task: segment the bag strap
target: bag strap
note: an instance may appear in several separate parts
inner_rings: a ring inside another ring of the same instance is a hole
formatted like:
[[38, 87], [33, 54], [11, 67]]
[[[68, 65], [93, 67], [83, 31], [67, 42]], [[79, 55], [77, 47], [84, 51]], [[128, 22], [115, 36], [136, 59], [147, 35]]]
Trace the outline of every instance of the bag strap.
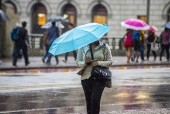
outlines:
[[[89, 44], [91, 55], [93, 61], [94, 59], [94, 58], [92, 50], [92, 46], [93, 45]], [[103, 43], [104, 46], [107, 46], [105, 45], [107, 44]], [[105, 48], [104, 51], [105, 53]], [[103, 52], [103, 54], [104, 54], [104, 53]], [[104, 57], [104, 59], [105, 59], [105, 58]]]
[[93, 61], [94, 59], [94, 58], [92, 50], [92, 46], [93, 45], [89, 44], [91, 55]]

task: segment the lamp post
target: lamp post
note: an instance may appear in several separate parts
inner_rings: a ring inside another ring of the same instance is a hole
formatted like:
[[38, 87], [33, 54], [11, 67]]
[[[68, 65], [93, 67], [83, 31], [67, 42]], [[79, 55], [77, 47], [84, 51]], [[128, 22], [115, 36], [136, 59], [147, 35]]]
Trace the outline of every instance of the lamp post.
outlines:
[[150, 14], [150, 0], [147, 0], [147, 23], [149, 26], [149, 22], [150, 18], [149, 20]]

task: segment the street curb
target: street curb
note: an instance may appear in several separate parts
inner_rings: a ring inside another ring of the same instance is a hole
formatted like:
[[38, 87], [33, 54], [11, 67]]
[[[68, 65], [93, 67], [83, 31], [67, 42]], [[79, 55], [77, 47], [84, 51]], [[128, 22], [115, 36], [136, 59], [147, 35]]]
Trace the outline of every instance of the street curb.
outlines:
[[[28, 67], [12, 67], [4, 68], [0, 68], [0, 71], [15, 70], [19, 70], [34, 69], [70, 69], [79, 68], [81, 67], [73, 66], [47, 66], [41, 67], [43, 66], [37, 67], [32, 67], [26, 66]], [[170, 63], [150, 63], [146, 64], [145, 62], [145, 64], [141, 63], [137, 64], [139, 63], [134, 63], [130, 64], [115, 64], [111, 66], [112, 68], [117, 67], [137, 67], [138, 65], [138, 67], [153, 66], [165, 66], [169, 67], [170, 65]]]

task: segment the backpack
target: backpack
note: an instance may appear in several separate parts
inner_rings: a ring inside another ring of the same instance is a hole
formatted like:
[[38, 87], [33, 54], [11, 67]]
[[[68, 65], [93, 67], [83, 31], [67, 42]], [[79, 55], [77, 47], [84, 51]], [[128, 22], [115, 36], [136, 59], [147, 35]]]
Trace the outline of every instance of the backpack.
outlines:
[[11, 39], [14, 41], [18, 40], [19, 36], [18, 36], [20, 28], [21, 27], [17, 27], [13, 28], [13, 30], [11, 32]]
[[133, 32], [132, 36], [132, 40], [139, 40], [140, 36], [140, 31], [136, 31], [134, 32]]

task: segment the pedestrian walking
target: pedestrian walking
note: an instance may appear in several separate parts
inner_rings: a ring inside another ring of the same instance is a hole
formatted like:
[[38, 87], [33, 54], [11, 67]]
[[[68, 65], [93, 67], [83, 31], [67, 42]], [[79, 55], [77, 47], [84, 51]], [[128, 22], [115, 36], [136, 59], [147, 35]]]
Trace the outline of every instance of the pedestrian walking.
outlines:
[[131, 57], [131, 61], [134, 62], [136, 58], [136, 60], [137, 64], [138, 63], [138, 59], [140, 55], [141, 46], [140, 45], [140, 40], [139, 42], [140, 38], [140, 31], [138, 30], [139, 31], [134, 31], [132, 35], [133, 45], [134, 49], [133, 53]]
[[141, 48], [140, 52], [141, 50], [140, 54], [141, 52], [141, 59], [143, 63], [144, 59], [144, 53], [145, 47], [145, 43], [144, 30], [140, 30], [140, 39], [139, 41]]
[[[140, 36], [139, 40], [140, 50], [141, 60], [143, 63], [144, 59], [144, 56], [145, 44], [144, 31], [145, 30], [140, 30]], [[137, 54], [137, 52], [135, 53], [136, 55], [134, 55], [138, 57], [137, 58], [136, 57], [136, 62], [138, 62], [138, 60], [139, 56], [137, 56]]]
[[169, 44], [170, 36], [168, 28], [165, 28], [163, 32], [162, 32], [160, 36], [162, 40], [161, 41], [161, 48], [160, 57], [160, 61], [162, 61], [162, 56], [164, 52], [165, 49], [166, 51], [167, 61], [169, 61]]
[[[156, 39], [157, 41], [157, 36], [154, 31], [148, 31], [148, 36], [146, 37], [147, 41], [147, 57], [146, 61], [150, 61], [149, 60], [150, 53], [151, 47], [152, 44], [154, 48], [155, 47]], [[154, 56], [154, 61], [156, 61], [156, 51], [154, 50], [152, 50], [152, 52]]]
[[22, 22], [22, 26], [19, 30], [18, 37], [16, 41], [15, 40], [14, 49], [13, 64], [13, 66], [17, 66], [16, 62], [17, 64], [18, 53], [19, 55], [19, 51], [21, 48], [24, 56], [25, 62], [26, 67], [29, 63], [30, 63], [28, 59], [28, 47], [30, 46], [29, 42], [27, 29], [25, 28], [27, 24], [24, 20], [24, 22]]
[[[17, 26], [13, 28], [11, 32], [11, 38], [14, 43], [13, 53], [12, 56], [14, 56], [14, 53], [15, 43], [18, 38], [19, 28], [20, 30], [21, 25], [17, 23], [16, 25]], [[22, 50], [20, 49], [19, 48], [18, 59], [22, 59]]]
[[124, 36], [125, 39], [124, 46], [126, 49], [127, 63], [129, 64], [130, 63], [130, 59], [133, 45], [132, 34], [133, 34], [133, 30], [131, 29], [127, 29], [127, 31], [125, 35]]
[[45, 60], [48, 55], [48, 51], [50, 47], [48, 36], [47, 31], [48, 30], [44, 31], [43, 40], [43, 44], [45, 47], [45, 53], [42, 58], [42, 62], [45, 63]]
[[[52, 45], [53, 41], [59, 37], [60, 33], [60, 32], [58, 28], [58, 27], [55, 26], [56, 21], [55, 23], [53, 20], [52, 25], [48, 30], [47, 32], [50, 46]], [[52, 54], [50, 53], [48, 53], [48, 58], [46, 63], [49, 65], [50, 63], [51, 65], [51, 60]], [[56, 61], [57, 66], [59, 62], [57, 54], [55, 57]]]
[[[68, 24], [68, 29], [70, 30], [74, 28], [74, 25], [71, 23]], [[68, 51], [65, 55], [65, 60], [62, 61], [66, 63], [67, 62], [67, 58], [68, 58], [69, 53]], [[75, 60], [76, 60], [77, 54], [75, 49], [73, 52]]]
[[92, 61], [91, 54], [90, 50], [89, 45], [83, 47], [79, 49], [78, 48], [77, 61], [77, 65], [82, 68], [78, 73], [80, 76], [81, 74], [81, 83], [84, 91], [86, 102], [87, 114], [99, 114], [100, 110], [100, 102], [103, 91], [106, 86], [107, 82], [103, 80], [96, 79], [91, 76], [91, 72], [93, 67], [95, 66], [108, 67], [112, 64], [112, 59], [111, 51], [108, 45], [103, 43], [99, 41], [97, 41], [92, 43], [92, 51], [94, 56], [94, 60], [96, 61]]

